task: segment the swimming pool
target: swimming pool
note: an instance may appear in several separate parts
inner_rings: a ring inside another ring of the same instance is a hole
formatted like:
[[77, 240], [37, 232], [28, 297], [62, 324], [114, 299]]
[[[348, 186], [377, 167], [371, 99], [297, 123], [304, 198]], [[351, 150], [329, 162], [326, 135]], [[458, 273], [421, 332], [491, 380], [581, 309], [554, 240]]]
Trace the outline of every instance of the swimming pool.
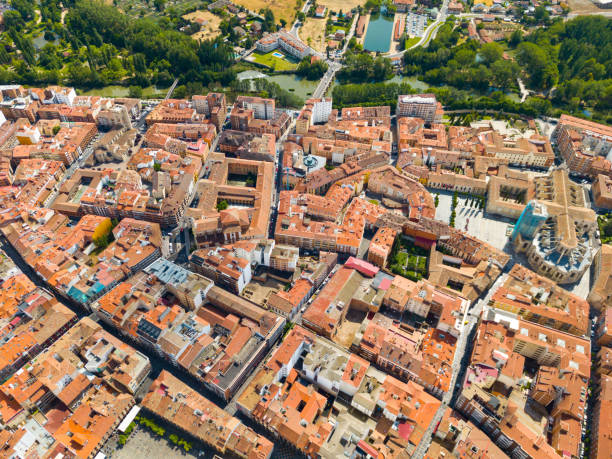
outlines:
[[282, 53], [278, 52], [274, 52], [273, 54], [272, 52], [272, 55], [279, 58], [283, 58], [285, 57]]

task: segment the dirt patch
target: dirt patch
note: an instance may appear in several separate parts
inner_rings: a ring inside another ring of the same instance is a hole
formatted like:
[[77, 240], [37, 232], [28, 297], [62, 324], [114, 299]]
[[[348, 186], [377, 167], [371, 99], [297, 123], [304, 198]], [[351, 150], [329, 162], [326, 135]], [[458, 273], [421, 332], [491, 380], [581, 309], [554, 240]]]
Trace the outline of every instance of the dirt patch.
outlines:
[[274, 14], [277, 24], [282, 18], [290, 25], [293, 21], [298, 10], [296, 0], [234, 0], [235, 4], [243, 6], [253, 12], [259, 13], [260, 9], [266, 8], [270, 8]]
[[212, 39], [216, 37], [220, 34], [219, 26], [222, 18], [208, 11], [196, 11], [191, 13], [190, 13], [183, 16], [184, 19], [194, 22], [201, 22], [201, 30], [192, 35], [192, 38], [196, 40], [201, 40]]
[[590, 0], [569, 0], [568, 4], [572, 13], [577, 14], [583, 14], [603, 12], [606, 11], [598, 7]]
[[348, 349], [349, 349], [357, 332], [367, 315], [367, 313], [363, 311], [359, 311], [352, 308], [347, 313], [346, 317], [333, 340], [337, 343]]
[[325, 35], [326, 19], [320, 18], [314, 18], [308, 17], [298, 32], [302, 41], [314, 49], [320, 52], [324, 52], [326, 48], [326, 39]]
[[344, 12], [350, 11], [354, 8], [365, 5], [366, 0], [319, 0], [315, 3], [318, 5], [322, 5], [333, 11], [338, 12], [341, 10]]
[[248, 284], [242, 291], [241, 296], [263, 307], [267, 304], [268, 297], [274, 293], [284, 289], [285, 285], [279, 281], [274, 279], [268, 278], [265, 283], [254, 281]]

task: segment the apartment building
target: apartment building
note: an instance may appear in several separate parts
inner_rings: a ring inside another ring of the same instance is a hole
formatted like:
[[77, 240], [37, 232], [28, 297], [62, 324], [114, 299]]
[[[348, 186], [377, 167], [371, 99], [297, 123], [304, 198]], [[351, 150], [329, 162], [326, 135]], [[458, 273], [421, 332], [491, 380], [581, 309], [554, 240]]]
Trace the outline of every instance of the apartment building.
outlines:
[[277, 48], [281, 49], [297, 59], [300, 60], [313, 53], [312, 49], [306, 45], [298, 38], [290, 34], [284, 30], [266, 35], [256, 42], [256, 50], [263, 53], [267, 53]]
[[[256, 375], [238, 399], [237, 404], [239, 411], [275, 435], [290, 443], [304, 454], [312, 456], [331, 457], [339, 453], [391, 457], [415, 446], [419, 443], [424, 427], [430, 423], [440, 402], [424, 391], [423, 387], [411, 381], [406, 383], [375, 369], [365, 360], [328, 343], [298, 325], [287, 336], [280, 347]], [[335, 421], [323, 413], [323, 409], [332, 397], [342, 399], [352, 409], [338, 413]], [[368, 426], [367, 420], [379, 409], [384, 423], [379, 423], [382, 435], [373, 432]], [[396, 420], [409, 426], [405, 436], [399, 435], [390, 427]], [[305, 355], [301, 379], [294, 367], [300, 355]], [[349, 435], [359, 438], [359, 442], [346, 442], [342, 439]], [[263, 389], [264, 396], [259, 395]]]
[[190, 101], [183, 99], [168, 99], [161, 102], [147, 115], [146, 120], [147, 127], [159, 122], [164, 123], [188, 123], [202, 121], [206, 116], [197, 113]]
[[[264, 120], [272, 120], [275, 116], [275, 100], [270, 98], [266, 98], [251, 96], [238, 96], [234, 104], [234, 108], [239, 108], [245, 110], [252, 110], [254, 118]], [[237, 130], [233, 125], [232, 121], [232, 128]], [[244, 129], [237, 129], [239, 130], [246, 130]]]
[[126, 129], [131, 129], [132, 127], [131, 116], [126, 105], [114, 104], [111, 108], [105, 109], [99, 111], [96, 120], [99, 127], [104, 130], [108, 130], [113, 128]]
[[[142, 403], [143, 408], [159, 419], [172, 425], [180, 431], [199, 440], [213, 448], [222, 454], [226, 454], [245, 459], [255, 456], [264, 459], [268, 459], [271, 455], [275, 445], [263, 436], [258, 434], [202, 396], [164, 369], [153, 383]], [[209, 422], [200, 422], [205, 413]]]
[[370, 243], [368, 251], [368, 261], [382, 268], [386, 267], [388, 256], [389, 256], [398, 233], [397, 231], [391, 228], [381, 227], [377, 231]]
[[571, 172], [583, 175], [594, 175], [592, 169], [593, 163], [599, 158], [604, 158], [608, 161], [606, 167], [607, 171], [606, 175], [612, 174], [610, 163], [612, 159], [612, 127], [563, 114], [551, 136], [551, 140], [555, 141], [561, 155], [566, 162]]
[[437, 114], [439, 109], [439, 105], [434, 94], [417, 94], [415, 95], [399, 95], [396, 110], [396, 114], [398, 118], [403, 117], [411, 117], [420, 118], [429, 123], [437, 121]]
[[217, 129], [219, 131], [221, 131], [222, 127], [225, 122], [227, 111], [226, 99], [224, 94], [211, 92], [205, 96], [201, 95], [192, 95], [192, 104], [198, 114], [204, 114]]
[[612, 245], [608, 244], [604, 244], [595, 258], [593, 265], [593, 275], [594, 281], [587, 299], [592, 306], [600, 311], [604, 311], [608, 308], [612, 307]]
[[245, 286], [250, 283], [252, 275], [251, 268], [249, 261], [236, 255], [232, 247], [219, 247], [207, 249], [198, 249], [190, 255], [190, 267], [195, 271], [213, 280], [215, 284], [224, 287], [237, 294], [241, 294]]
[[479, 135], [485, 154], [497, 158], [506, 160], [513, 165], [546, 168], [550, 167], [554, 162], [555, 156], [548, 138], [535, 134], [529, 138], [521, 137], [517, 139], [506, 137], [495, 131], [491, 131]]
[[603, 209], [612, 210], [612, 177], [601, 174], [598, 174], [593, 183], [591, 189], [592, 194], [594, 203], [598, 208]]

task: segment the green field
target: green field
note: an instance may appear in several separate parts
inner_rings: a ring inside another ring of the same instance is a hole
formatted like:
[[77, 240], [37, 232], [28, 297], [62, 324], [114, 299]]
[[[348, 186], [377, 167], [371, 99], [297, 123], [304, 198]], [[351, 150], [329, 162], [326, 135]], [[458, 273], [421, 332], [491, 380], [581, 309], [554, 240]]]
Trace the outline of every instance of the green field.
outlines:
[[[253, 61], [279, 71], [296, 70], [299, 63], [291, 57], [282, 52], [277, 50], [270, 51], [272, 52], [264, 54], [257, 52], [252, 53]], [[286, 56], [283, 59], [273, 55], [275, 53], [280, 53]]]
[[340, 25], [333, 25], [331, 28], [331, 33], [335, 33], [334, 34], [339, 30], [343, 30], [346, 34], [349, 30], [348, 27]]
[[408, 38], [405, 42], [405, 49], [409, 49], [410, 48], [420, 41], [420, 37], [410, 37], [412, 38]]

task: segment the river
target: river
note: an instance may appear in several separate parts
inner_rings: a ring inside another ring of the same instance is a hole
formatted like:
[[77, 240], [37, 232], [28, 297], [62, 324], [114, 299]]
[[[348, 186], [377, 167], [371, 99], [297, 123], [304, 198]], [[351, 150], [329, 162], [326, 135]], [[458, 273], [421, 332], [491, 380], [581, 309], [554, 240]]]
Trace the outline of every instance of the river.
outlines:
[[410, 84], [412, 88], [417, 90], [424, 91], [431, 86], [425, 82], [424, 82], [413, 76], [409, 77], [404, 76], [400, 75], [395, 75], [394, 77], [384, 83], [406, 83]]
[[304, 99], [310, 98], [318, 85], [318, 81], [310, 81], [295, 74], [278, 74], [270, 75], [255, 71], [245, 71], [237, 74], [237, 79], [239, 80], [263, 78], [271, 82], [277, 83], [280, 87]]

